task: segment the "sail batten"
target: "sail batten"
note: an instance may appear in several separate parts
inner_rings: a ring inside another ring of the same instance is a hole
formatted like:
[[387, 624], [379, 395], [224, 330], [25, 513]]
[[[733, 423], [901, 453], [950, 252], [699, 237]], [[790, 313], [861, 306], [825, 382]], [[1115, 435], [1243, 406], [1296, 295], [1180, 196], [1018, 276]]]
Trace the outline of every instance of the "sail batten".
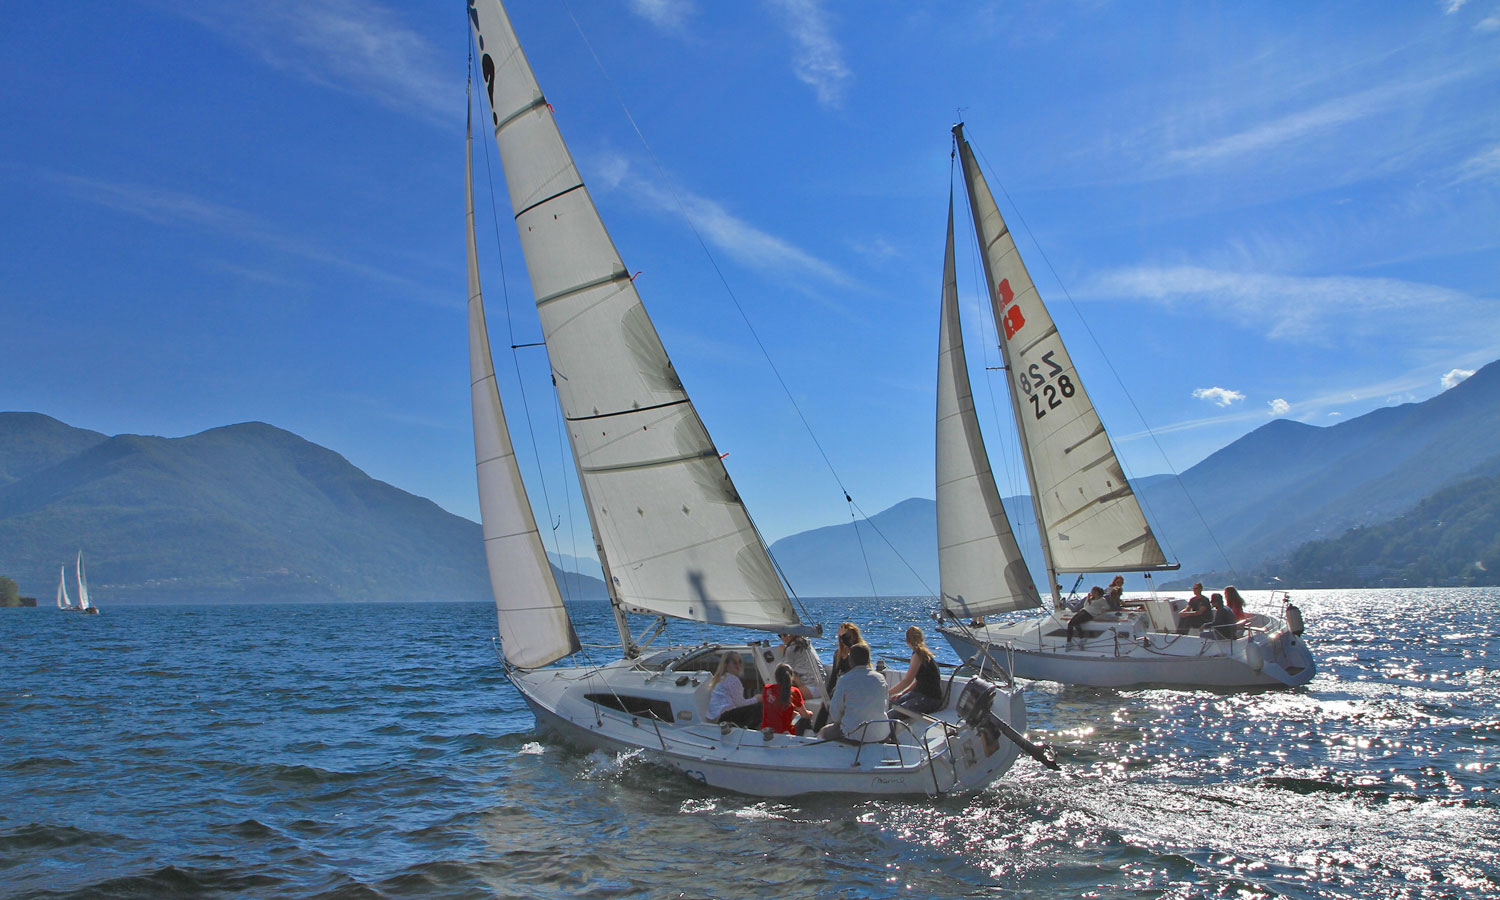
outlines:
[[1017, 544], [991, 471], [972, 396], [958, 306], [951, 197], [942, 292], [936, 422], [936, 461], [935, 472], [941, 601], [946, 612], [958, 617], [980, 616], [1040, 606], [1038, 593]]
[[759, 628], [800, 627], [800, 621], [711, 439], [678, 376], [564, 142], [507, 17], [497, 0], [473, 0], [470, 5], [490, 109], [496, 111], [494, 132], [552, 370], [554, 382], [613, 603], [622, 608], [711, 623]]
[[[1048, 568], [1054, 572], [1143, 571], [1169, 567], [1066, 349], [1055, 324], [1033, 282], [959, 125], [954, 131], [975, 226], [978, 232], [991, 307], [1005, 365], [1009, 392], [1026, 461]], [[1087, 446], [1083, 459], [1074, 457]]]

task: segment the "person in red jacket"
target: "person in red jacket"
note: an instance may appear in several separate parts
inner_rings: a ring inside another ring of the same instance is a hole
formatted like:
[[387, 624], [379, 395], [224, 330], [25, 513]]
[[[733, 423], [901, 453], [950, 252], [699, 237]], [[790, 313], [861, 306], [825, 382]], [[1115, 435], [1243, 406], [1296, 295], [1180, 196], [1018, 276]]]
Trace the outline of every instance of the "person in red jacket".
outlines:
[[761, 728], [787, 734], [797, 734], [807, 727], [798, 728], [797, 717], [801, 716], [804, 723], [810, 724], [812, 716], [805, 706], [801, 690], [792, 684], [792, 667], [786, 663], [781, 663], [775, 670], [775, 683], [765, 685], [762, 692], [761, 704], [762, 714]]

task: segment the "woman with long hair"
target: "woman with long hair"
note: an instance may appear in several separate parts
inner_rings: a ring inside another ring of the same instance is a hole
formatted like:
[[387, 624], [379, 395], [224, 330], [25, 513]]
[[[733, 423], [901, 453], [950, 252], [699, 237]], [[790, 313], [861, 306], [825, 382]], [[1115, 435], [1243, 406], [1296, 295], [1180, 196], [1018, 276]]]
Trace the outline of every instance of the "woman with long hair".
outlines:
[[818, 712], [813, 730], [820, 730], [827, 724], [829, 717], [829, 706], [839, 678], [851, 668], [849, 656], [850, 649], [863, 641], [859, 627], [851, 622], [843, 622], [838, 626], [836, 647], [832, 663], [828, 668], [828, 673], [825, 685], [825, 700]]
[[1225, 587], [1223, 592], [1225, 604], [1235, 616], [1237, 620], [1242, 621], [1249, 618], [1249, 614], [1245, 612], [1243, 599], [1235, 586], [1231, 585]]
[[910, 664], [906, 674], [897, 684], [888, 690], [892, 703], [915, 712], [928, 713], [941, 709], [943, 705], [943, 690], [941, 676], [933, 654], [926, 645], [923, 632], [919, 626], [911, 626], [906, 631], [905, 640], [912, 653]]
[[762, 716], [760, 700], [753, 698], [747, 698], [741, 678], [744, 667], [743, 658], [739, 652], [730, 650], [725, 652], [710, 682], [710, 696], [708, 708], [708, 717], [711, 722], [727, 722], [747, 728], [758, 728]]
[[[762, 711], [761, 728], [787, 734], [794, 734], [804, 730], [811, 717], [805, 705], [801, 690], [792, 683], [792, 667], [785, 662], [776, 667], [774, 674], [775, 682], [764, 687], [760, 704]], [[798, 716], [803, 717], [803, 728], [798, 728], [794, 723]]]

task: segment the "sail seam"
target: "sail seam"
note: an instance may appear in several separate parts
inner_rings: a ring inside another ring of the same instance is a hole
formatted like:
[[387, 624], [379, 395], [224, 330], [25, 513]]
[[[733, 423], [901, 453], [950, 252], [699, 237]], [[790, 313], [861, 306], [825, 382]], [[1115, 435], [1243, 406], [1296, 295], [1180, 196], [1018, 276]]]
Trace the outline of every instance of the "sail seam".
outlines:
[[1069, 454], [1085, 443], [1097, 436], [1104, 433], [1104, 429], [1101, 421], [1097, 425], [1094, 431], [1085, 436], [1078, 441], [1064, 449], [1064, 454]]
[[548, 105], [545, 97], [539, 94], [531, 103], [515, 111], [501, 119], [495, 124], [494, 129], [496, 134], [515, 120], [529, 112]]
[[622, 269], [611, 274], [552, 293], [536, 300], [536, 306], [539, 308], [556, 300], [597, 287], [618, 281], [630, 281], [630, 275]]
[[485, 536], [483, 539], [485, 543], [493, 541], [525, 536], [531, 534], [539, 534], [539, 529], [533, 528], [499, 535]]
[[656, 468], [704, 459], [713, 458], [716, 454], [710, 449], [694, 454], [606, 466], [581, 466], [582, 470], [589, 474], [632, 471], [651, 468]]
[[1051, 328], [1019, 351], [1018, 356], [1024, 357], [1041, 342], [1058, 333], [1055, 323]]
[[576, 422], [589, 421], [614, 417], [635, 413], [652, 411], [689, 403], [689, 398], [684, 398], [644, 407], [638, 407], [606, 413], [598, 413], [586, 416], [570, 417], [564, 417], [567, 422]]
[[523, 215], [535, 209], [540, 206], [578, 189], [583, 188], [584, 184], [582, 182], [537, 201], [527, 206], [516, 213], [514, 217], [517, 221]]

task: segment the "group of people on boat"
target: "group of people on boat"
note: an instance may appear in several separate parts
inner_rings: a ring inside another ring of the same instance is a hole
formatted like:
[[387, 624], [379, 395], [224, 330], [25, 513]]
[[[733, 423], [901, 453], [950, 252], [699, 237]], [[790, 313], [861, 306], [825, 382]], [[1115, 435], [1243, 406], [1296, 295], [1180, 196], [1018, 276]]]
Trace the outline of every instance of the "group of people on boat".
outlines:
[[[839, 626], [835, 651], [825, 677], [823, 664], [805, 637], [782, 634], [782, 661], [774, 668], [774, 680], [752, 696], [743, 683], [746, 661], [740, 652], [725, 652], [710, 682], [707, 713], [709, 721], [788, 734], [816, 734], [820, 739], [878, 742], [889, 737], [891, 705], [914, 714], [938, 712], [945, 704], [942, 676], [921, 628], [911, 625], [904, 637], [912, 656], [905, 674], [892, 683], [874, 663], [871, 649], [855, 623], [845, 622]], [[810, 700], [822, 701], [815, 715], [807, 706]]]
[[1178, 615], [1178, 633], [1187, 634], [1193, 629], [1198, 629], [1203, 636], [1223, 640], [1231, 640], [1239, 635], [1241, 623], [1249, 619], [1250, 615], [1245, 611], [1243, 599], [1234, 585], [1225, 586], [1223, 592], [1204, 596], [1202, 583], [1194, 583], [1193, 594]]

